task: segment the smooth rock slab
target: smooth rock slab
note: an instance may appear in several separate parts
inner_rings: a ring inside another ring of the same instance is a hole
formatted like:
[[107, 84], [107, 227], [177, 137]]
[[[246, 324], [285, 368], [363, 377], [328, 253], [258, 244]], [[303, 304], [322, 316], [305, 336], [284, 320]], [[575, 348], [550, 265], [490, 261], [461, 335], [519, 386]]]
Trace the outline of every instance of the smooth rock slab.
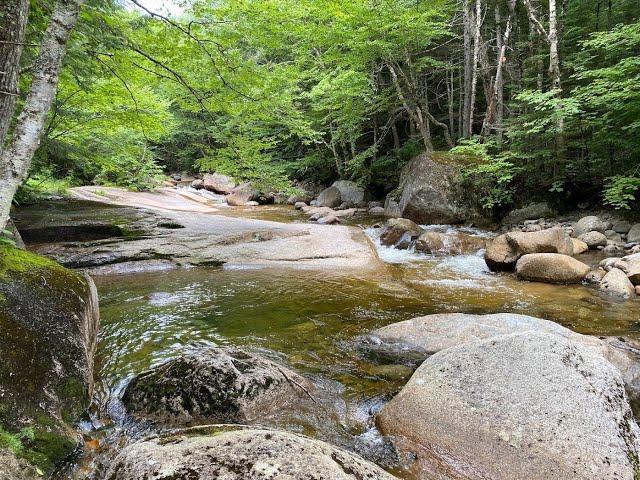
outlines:
[[401, 452], [416, 455], [411, 471], [420, 478], [509, 479], [547, 480], [552, 479], [634, 479], [636, 474], [640, 432], [629, 407], [621, 375], [615, 367], [593, 350], [555, 334], [529, 332], [501, 336], [482, 341], [471, 342], [441, 351], [426, 360], [399, 394], [383, 408], [376, 420], [383, 434], [393, 436], [396, 446]]
[[310, 382], [292, 371], [265, 358], [234, 348], [212, 348], [201, 351], [192, 352], [172, 360], [139, 375], [128, 385], [123, 396], [123, 402], [129, 411], [140, 417], [159, 423], [173, 424], [232, 423], [249, 423], [305, 400], [314, 387]]
[[170, 480], [212, 479], [221, 480], [391, 480], [395, 478], [380, 468], [356, 455], [323, 442], [289, 433], [255, 429], [189, 436], [183, 435], [145, 440], [126, 447], [112, 462], [105, 476], [109, 480], [137, 480], [141, 479]]

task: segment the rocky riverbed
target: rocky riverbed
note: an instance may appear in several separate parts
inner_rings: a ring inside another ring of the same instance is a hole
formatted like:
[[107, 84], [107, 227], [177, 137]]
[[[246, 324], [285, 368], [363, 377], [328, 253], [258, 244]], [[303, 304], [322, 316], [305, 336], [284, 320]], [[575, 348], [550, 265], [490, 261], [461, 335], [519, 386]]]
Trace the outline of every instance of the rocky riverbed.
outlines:
[[[510, 273], [492, 273], [482, 252], [497, 235], [479, 229], [439, 225], [419, 226], [420, 247], [412, 238], [407, 249], [397, 248], [405, 233], [394, 232], [395, 242], [386, 242], [378, 217], [357, 213], [342, 225], [309, 224], [307, 214], [288, 205], [229, 207], [177, 190], [142, 194], [90, 187], [76, 191], [81, 200], [55, 203], [18, 211], [17, 219], [30, 249], [92, 272], [100, 295], [102, 320], [97, 354], [94, 403], [79, 428], [84, 440], [83, 453], [57, 472], [57, 478], [132, 479], [151, 474], [164, 478], [187, 478], [191, 471], [229, 478], [270, 478], [278, 473], [296, 478], [312, 478], [310, 470], [326, 472], [322, 478], [568, 478], [626, 478], [632, 478], [637, 469], [638, 429], [632, 413], [640, 392], [638, 358], [639, 301], [623, 302], [586, 284], [561, 285], [523, 281]], [[582, 255], [581, 261], [596, 268], [605, 255], [596, 249]], [[306, 452], [293, 463], [285, 452]], [[225, 451], [213, 461], [204, 451], [221, 451]], [[482, 448], [472, 440], [482, 435]], [[531, 477], [532, 464], [540, 475]]]

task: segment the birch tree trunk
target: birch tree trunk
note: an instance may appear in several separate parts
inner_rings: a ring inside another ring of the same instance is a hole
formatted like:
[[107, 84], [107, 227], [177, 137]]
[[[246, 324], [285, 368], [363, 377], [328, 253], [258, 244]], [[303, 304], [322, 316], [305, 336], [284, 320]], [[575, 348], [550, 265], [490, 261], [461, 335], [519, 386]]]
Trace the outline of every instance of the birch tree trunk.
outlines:
[[0, 228], [4, 228], [8, 221], [11, 204], [18, 187], [26, 176], [34, 154], [38, 147], [48, 114], [55, 96], [61, 67], [66, 51], [67, 41], [77, 21], [80, 7], [84, 0], [57, 0], [49, 24], [44, 34], [39, 54], [33, 70], [33, 79], [22, 110], [18, 116], [12, 137], [6, 147], [0, 153]]
[[475, 100], [477, 87], [478, 71], [478, 65], [480, 52], [481, 32], [482, 15], [481, 6], [481, 0], [476, 0], [475, 5], [475, 9], [474, 20], [475, 18], [474, 43], [472, 66], [471, 91], [470, 96], [468, 120], [467, 132], [469, 137], [473, 135], [473, 127], [475, 104]]
[[24, 43], [26, 26], [28, 16], [29, 0], [3, 0], [0, 10], [0, 152], [1, 152], [14, 115], [16, 103], [18, 98], [18, 83], [21, 57]]
[[471, 91], [473, 63], [472, 48], [473, 16], [473, 12], [471, 8], [470, 0], [465, 0], [463, 7], [463, 42], [464, 58], [463, 83], [461, 92], [462, 106], [462, 126], [460, 133], [463, 138], [470, 138], [469, 126], [471, 122], [469, 116], [471, 109]]

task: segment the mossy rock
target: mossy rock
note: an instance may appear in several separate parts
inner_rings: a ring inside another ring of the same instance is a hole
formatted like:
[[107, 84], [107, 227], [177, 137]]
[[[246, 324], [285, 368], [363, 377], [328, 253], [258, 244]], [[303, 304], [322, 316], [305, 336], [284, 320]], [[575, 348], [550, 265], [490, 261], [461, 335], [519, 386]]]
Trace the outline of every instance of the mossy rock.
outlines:
[[75, 449], [77, 441], [73, 426], [88, 406], [93, 388], [93, 364], [98, 326], [97, 296], [92, 279], [67, 269], [48, 259], [10, 246], [0, 246], [0, 372], [0, 428], [12, 435], [30, 428], [33, 434], [21, 440], [22, 447], [13, 453], [32, 462], [45, 473]]

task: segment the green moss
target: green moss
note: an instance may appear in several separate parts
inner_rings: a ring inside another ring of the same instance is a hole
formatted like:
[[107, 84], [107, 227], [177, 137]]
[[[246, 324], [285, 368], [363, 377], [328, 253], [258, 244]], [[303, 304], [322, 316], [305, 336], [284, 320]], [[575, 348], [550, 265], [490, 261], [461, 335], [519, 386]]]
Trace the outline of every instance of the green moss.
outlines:
[[0, 245], [0, 278], [10, 273], [20, 273], [31, 272], [35, 270], [46, 269], [51, 269], [66, 273], [66, 269], [54, 261], [44, 257], [34, 254], [30, 252], [7, 245]]

